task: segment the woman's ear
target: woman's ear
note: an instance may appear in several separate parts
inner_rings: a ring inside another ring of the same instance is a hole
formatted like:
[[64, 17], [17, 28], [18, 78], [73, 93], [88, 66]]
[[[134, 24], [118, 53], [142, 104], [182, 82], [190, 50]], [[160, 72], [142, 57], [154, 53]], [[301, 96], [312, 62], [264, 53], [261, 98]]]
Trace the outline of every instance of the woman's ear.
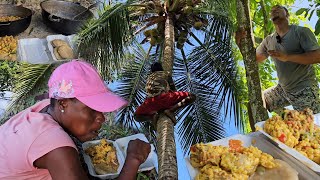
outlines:
[[58, 104], [57, 102], [59, 110], [65, 110], [68, 105], [69, 101], [68, 103], [68, 99], [60, 99], [62, 100], [58, 100]]

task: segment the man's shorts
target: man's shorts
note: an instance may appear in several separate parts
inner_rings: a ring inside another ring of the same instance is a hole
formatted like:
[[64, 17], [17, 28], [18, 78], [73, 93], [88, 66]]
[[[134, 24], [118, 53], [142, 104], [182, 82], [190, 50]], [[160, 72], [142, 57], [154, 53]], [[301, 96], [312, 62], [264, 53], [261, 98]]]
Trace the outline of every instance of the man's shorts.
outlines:
[[315, 85], [311, 87], [307, 87], [300, 91], [296, 92], [287, 92], [278, 84], [279, 85], [269, 88], [263, 92], [264, 98], [266, 105], [266, 107], [269, 111], [270, 112], [282, 109], [287, 106], [292, 105], [295, 110], [304, 110], [305, 108], [309, 108], [313, 110], [313, 114], [320, 113], [320, 111], [319, 86]]
[[190, 95], [190, 93], [188, 92], [176, 91], [178, 92], [171, 92], [163, 93], [157, 96], [153, 97], [147, 98], [142, 105], [138, 107], [135, 113], [137, 115], [154, 115], [152, 114], [159, 112], [157, 111], [162, 111], [170, 108], [176, 104], [180, 102], [184, 99]]

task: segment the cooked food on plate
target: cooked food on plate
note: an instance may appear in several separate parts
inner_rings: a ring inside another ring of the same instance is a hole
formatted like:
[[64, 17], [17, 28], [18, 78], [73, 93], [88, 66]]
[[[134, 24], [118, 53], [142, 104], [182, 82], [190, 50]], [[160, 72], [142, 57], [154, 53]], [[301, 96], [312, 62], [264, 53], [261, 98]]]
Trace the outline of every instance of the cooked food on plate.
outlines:
[[0, 60], [6, 60], [15, 61], [17, 57], [16, 54], [17, 48], [17, 44], [18, 40], [12, 36], [3, 36], [5, 37], [0, 37]]
[[304, 155], [318, 164], [320, 164], [320, 128], [314, 125], [314, 118], [311, 109], [307, 109], [301, 112], [294, 110], [285, 110], [283, 117], [276, 115], [266, 121], [264, 125], [264, 131], [273, 137], [277, 139], [288, 146], [295, 149]]
[[17, 16], [0, 16], [0, 22], [6, 22], [15, 21], [21, 19], [21, 17]]
[[52, 47], [53, 45], [53, 50], [54, 56], [55, 56], [57, 60], [68, 59], [72, 59], [74, 58], [74, 54], [72, 49], [66, 41], [60, 39], [56, 39], [52, 41], [51, 40]]
[[[282, 180], [286, 177], [286, 180], [298, 180], [298, 173], [293, 169], [286, 163], [282, 161], [274, 159], [271, 155], [263, 152], [256, 147], [252, 146], [248, 147], [243, 147], [241, 140], [229, 140], [229, 147], [221, 146], [216, 146], [209, 144], [205, 144], [201, 143], [193, 145], [191, 148], [190, 162], [193, 167], [199, 169], [199, 173], [195, 179], [198, 180], [206, 180], [210, 179], [215, 180], [236, 180], [267, 179], [267, 177], [272, 175], [274, 176], [273, 180]], [[285, 173], [291, 173], [289, 175]]]
[[119, 162], [117, 158], [117, 155], [115, 147], [105, 139], [102, 139], [100, 143], [101, 144], [91, 146], [85, 150], [85, 153], [89, 155], [92, 161], [92, 163], [97, 174], [104, 175], [102, 174], [116, 173], [119, 166]]

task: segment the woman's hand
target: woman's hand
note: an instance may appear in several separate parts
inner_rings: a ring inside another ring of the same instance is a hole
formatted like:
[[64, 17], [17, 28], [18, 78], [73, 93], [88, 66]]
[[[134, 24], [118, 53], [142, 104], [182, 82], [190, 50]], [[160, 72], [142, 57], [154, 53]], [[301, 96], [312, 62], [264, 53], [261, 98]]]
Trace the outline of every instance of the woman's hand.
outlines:
[[134, 140], [131, 140], [128, 145], [127, 152], [127, 159], [133, 159], [138, 160], [141, 165], [147, 158], [151, 150], [151, 148], [150, 144], [138, 139]]
[[119, 176], [118, 180], [134, 180], [136, 179], [136, 175], [140, 165], [146, 160], [150, 152], [151, 148], [150, 144], [145, 142], [138, 139], [134, 140], [131, 140], [128, 145], [127, 151], [127, 155], [125, 163]]

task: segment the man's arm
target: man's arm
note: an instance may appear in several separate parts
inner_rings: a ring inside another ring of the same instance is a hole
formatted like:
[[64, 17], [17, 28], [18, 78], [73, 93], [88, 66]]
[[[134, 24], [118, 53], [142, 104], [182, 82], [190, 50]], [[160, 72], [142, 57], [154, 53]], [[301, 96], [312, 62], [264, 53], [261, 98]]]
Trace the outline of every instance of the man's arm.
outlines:
[[267, 56], [266, 56], [262, 54], [256, 53], [256, 61], [259, 63], [263, 62], [266, 58], [267, 60]]
[[270, 56], [279, 59], [280, 61], [287, 62], [287, 61], [294, 62], [299, 64], [303, 64], [305, 65], [319, 63], [320, 61], [320, 49], [319, 49], [317, 50], [316, 50], [308, 52], [301, 54], [286, 54], [282, 52], [278, 51], [270, 51], [268, 52]]
[[79, 158], [78, 153], [74, 148], [70, 147], [61, 147], [51, 151], [43, 156], [36, 160], [35, 159], [34, 165], [39, 168], [45, 169], [49, 169], [48, 170], [53, 180], [58, 179], [79, 180], [88, 180], [88, 178], [85, 173], [81, 166], [81, 164]]

